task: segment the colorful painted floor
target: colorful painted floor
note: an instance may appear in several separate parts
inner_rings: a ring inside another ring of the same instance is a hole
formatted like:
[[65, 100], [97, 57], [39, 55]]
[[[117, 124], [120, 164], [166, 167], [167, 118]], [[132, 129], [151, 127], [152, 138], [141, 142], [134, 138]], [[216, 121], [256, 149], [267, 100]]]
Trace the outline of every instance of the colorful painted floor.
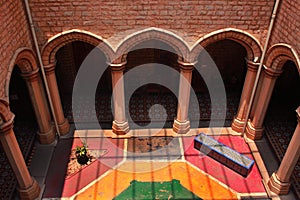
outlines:
[[[87, 130], [86, 132], [75, 132], [74, 138], [68, 139], [61, 139], [57, 146], [50, 164], [45, 187], [44, 198], [89, 199], [223, 199], [238, 199], [242, 196], [253, 197], [267, 197], [256, 163], [247, 177], [242, 176], [195, 149], [193, 143], [194, 136], [180, 137], [147, 137], [115, 139], [103, 137], [97, 137], [97, 131], [92, 131], [91, 135]], [[68, 173], [68, 166], [71, 150], [83, 142], [86, 142], [90, 151], [94, 153], [96, 159], [88, 165], [83, 167], [76, 172]], [[241, 136], [223, 135], [221, 136], [212, 136], [217, 140], [242, 154], [252, 158], [251, 151]]]

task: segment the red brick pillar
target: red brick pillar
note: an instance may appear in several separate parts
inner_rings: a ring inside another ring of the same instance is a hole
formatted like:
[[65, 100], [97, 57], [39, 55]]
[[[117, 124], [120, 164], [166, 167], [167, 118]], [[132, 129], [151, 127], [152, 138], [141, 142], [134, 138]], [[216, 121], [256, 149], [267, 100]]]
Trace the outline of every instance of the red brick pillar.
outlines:
[[55, 72], [55, 65], [53, 64], [49, 64], [51, 65], [45, 66], [45, 68], [46, 76], [52, 102], [54, 111], [58, 125], [59, 129], [61, 135], [64, 135], [68, 133], [70, 128], [69, 122], [68, 121], [64, 116], [60, 97], [58, 88], [57, 83]]
[[40, 188], [38, 184], [35, 179], [31, 177], [20, 149], [13, 130], [13, 123], [14, 115], [10, 112], [8, 107], [8, 103], [0, 99], [0, 140], [7, 157], [16, 177], [18, 184], [18, 191], [21, 199], [31, 200], [35, 199], [39, 196], [40, 192]]
[[178, 104], [177, 113], [177, 117], [174, 122], [173, 127], [173, 131], [180, 134], [184, 134], [188, 132], [190, 129], [190, 122], [188, 118], [188, 113], [190, 96], [191, 82], [192, 76], [192, 72], [195, 63], [188, 63], [177, 60], [180, 66], [180, 76], [179, 91]]
[[253, 109], [253, 115], [252, 119], [247, 122], [246, 132], [246, 136], [249, 138], [253, 140], [259, 139], [262, 137], [263, 129], [263, 123], [265, 116], [269, 103], [273, 90], [277, 77], [280, 75], [282, 71], [276, 70], [269, 68], [265, 67], [263, 73], [261, 77], [261, 84], [259, 92], [257, 92], [256, 97], [256, 102], [254, 102]]
[[239, 106], [237, 114], [234, 119], [231, 126], [234, 131], [238, 132], [242, 132], [245, 123], [247, 110], [249, 109], [249, 103], [250, 99], [257, 73], [258, 69], [259, 63], [255, 63], [251, 61], [248, 61], [248, 67], [247, 72], [244, 83], [242, 94], [240, 100]]
[[286, 152], [280, 165], [277, 172], [274, 172], [270, 178], [268, 182], [268, 187], [269, 185], [270, 190], [277, 194], [286, 194], [289, 192], [290, 182], [290, 178], [297, 163], [300, 155], [300, 107], [295, 111], [297, 112], [298, 124], [295, 130]]
[[125, 115], [125, 102], [124, 89], [123, 70], [124, 72], [126, 62], [121, 62], [123, 63], [119, 63], [115, 64], [115, 63], [110, 64], [111, 71], [112, 75], [113, 98], [114, 112], [114, 119], [112, 127], [112, 131], [118, 135], [123, 135], [129, 132], [129, 127], [128, 122]]
[[45, 100], [40, 87], [38, 68], [37, 70], [27, 73], [22, 73], [22, 77], [25, 79], [30, 96], [31, 100], [34, 110], [37, 122], [39, 129], [38, 137], [41, 144], [48, 144], [52, 143], [55, 139], [55, 132], [53, 126], [49, 120], [49, 112], [47, 103]]

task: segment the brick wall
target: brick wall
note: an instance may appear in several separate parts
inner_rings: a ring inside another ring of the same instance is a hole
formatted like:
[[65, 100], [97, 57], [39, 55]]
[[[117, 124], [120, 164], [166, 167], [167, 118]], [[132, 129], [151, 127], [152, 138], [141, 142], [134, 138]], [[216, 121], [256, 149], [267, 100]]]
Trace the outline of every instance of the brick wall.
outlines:
[[193, 37], [198, 38], [212, 31], [227, 27], [231, 27], [241, 29], [249, 32], [255, 35], [259, 40], [263, 39], [268, 26], [270, 17], [274, 2], [269, 0], [252, 0], [248, 1], [232, 0], [225, 1], [223, 0], [183, 0], [161, 0], [143, 0], [139, 1], [135, 0], [129, 0], [115, 1], [111, 0], [105, 1], [88, 0], [83, 2], [79, 0], [31, 0], [30, 3], [34, 22], [38, 30], [38, 36], [41, 46], [52, 36], [63, 31], [71, 29], [82, 29], [96, 34], [104, 38], [108, 38], [115, 33], [124, 31], [129, 29], [154, 26], [159, 28], [175, 30], [181, 32], [186, 33]]
[[278, 43], [285, 43], [291, 45], [297, 52], [299, 56], [300, 54], [300, 39], [299, 35], [300, 31], [300, 14], [299, 10], [300, 6], [300, 1], [298, 0], [283, 0], [285, 1], [281, 1], [278, 14], [277, 15], [272, 35], [271, 37], [270, 46], [275, 44]]
[[[89, 31], [98, 35], [104, 38], [108, 38], [116, 33], [130, 29], [153, 26], [161, 28], [174, 30], [186, 33], [190, 36], [197, 38], [216, 30], [227, 27], [231, 27], [241, 29], [253, 34], [262, 44], [264, 41], [274, 3], [274, 1], [268, 0], [252, 0], [248, 1], [230, 0], [226, 1], [216, 0], [212, 1], [202, 0], [176, 0], [170, 1], [146, 0], [136, 1], [132, 0], [114, 1], [110, 0], [106, 1], [99, 1], [91, 0], [87, 1], [61, 0], [31, 0], [30, 4], [39, 42], [41, 46], [52, 36], [66, 30], [75, 29], [81, 29]], [[22, 2], [10, 0], [0, 4], [1, 18], [0, 18], [2, 33], [1, 32], [0, 57], [1, 62], [0, 71], [1, 76], [0, 87], [0, 96], [3, 96], [5, 75], [14, 51], [20, 47], [28, 47], [32, 48], [28, 26]], [[300, 15], [298, 11], [300, 2], [296, 0], [286, 0], [281, 3], [278, 15], [276, 21], [270, 45], [281, 42], [292, 45], [300, 53], [299, 22]]]
[[6, 80], [7, 71], [10, 62], [12, 58], [14, 53], [18, 48], [23, 47], [31, 47], [30, 37], [30, 33], [28, 27], [27, 21], [23, 7], [22, 1], [9, 0], [5, 1], [1, 1], [0, 6], [0, 27], [1, 31], [0, 38], [0, 63], [1, 61], [0, 68], [0, 97], [4, 97], [5, 78]]

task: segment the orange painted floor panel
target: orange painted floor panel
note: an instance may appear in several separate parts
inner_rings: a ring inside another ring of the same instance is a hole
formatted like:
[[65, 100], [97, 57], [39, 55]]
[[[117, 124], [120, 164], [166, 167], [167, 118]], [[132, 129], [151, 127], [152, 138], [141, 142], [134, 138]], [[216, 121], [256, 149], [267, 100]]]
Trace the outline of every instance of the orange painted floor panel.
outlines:
[[[131, 181], [134, 180], [145, 182], [157, 182], [170, 181], [173, 179], [179, 180], [184, 187], [203, 199], [237, 199], [237, 194], [233, 191], [208, 176], [186, 162], [161, 163], [161, 168], [153, 171], [144, 169], [150, 169], [158, 163], [148, 162], [126, 162], [116, 170], [112, 170], [97, 181], [91, 184], [83, 191], [77, 195], [75, 195], [76, 199], [98, 199], [96, 200], [105, 199], [111, 199], [117, 196], [129, 186]], [[129, 172], [134, 170], [141, 171], [145, 171], [139, 173]]]

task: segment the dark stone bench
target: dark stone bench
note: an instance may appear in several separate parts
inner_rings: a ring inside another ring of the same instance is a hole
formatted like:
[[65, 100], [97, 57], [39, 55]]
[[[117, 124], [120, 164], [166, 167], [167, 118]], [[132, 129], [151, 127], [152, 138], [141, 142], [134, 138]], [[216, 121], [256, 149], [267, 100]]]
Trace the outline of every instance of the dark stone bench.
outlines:
[[238, 173], [245, 177], [249, 174], [254, 164], [253, 160], [246, 156], [241, 154], [227, 146], [221, 143], [209, 136], [203, 133], [199, 133], [194, 139], [194, 148], [209, 156], [219, 162]]

